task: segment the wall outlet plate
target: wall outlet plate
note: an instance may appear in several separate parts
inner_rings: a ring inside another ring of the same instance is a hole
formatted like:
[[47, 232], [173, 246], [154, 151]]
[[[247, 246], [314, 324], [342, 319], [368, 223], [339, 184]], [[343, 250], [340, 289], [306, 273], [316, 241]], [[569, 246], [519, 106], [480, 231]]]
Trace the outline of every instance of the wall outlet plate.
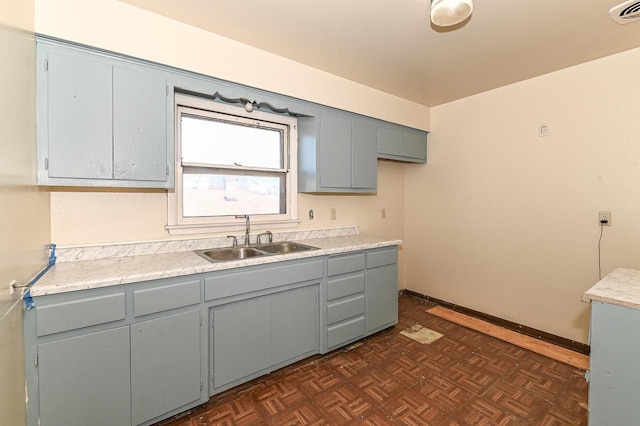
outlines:
[[598, 224], [604, 226], [611, 226], [612, 219], [611, 216], [611, 211], [599, 211], [598, 216]]

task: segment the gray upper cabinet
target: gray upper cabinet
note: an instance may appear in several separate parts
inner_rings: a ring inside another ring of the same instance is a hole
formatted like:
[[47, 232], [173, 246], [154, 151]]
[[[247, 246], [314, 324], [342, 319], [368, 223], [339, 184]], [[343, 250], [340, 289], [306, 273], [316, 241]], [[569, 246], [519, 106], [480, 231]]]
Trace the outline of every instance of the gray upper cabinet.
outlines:
[[[40, 166], [49, 167], [44, 170], [40, 177], [57, 178], [112, 179], [112, 139], [111, 134], [113, 125], [112, 114], [112, 67], [107, 64], [55, 52], [50, 52], [46, 57], [48, 63], [45, 75], [38, 83], [40, 97], [46, 96], [39, 105], [39, 126], [44, 131], [47, 124], [48, 156], [39, 151], [43, 156]], [[47, 88], [46, 92], [40, 89], [44, 84]]]
[[113, 178], [117, 180], [160, 182], [164, 184], [167, 180], [168, 157], [166, 148], [167, 140], [167, 89], [165, 77], [145, 73], [122, 67], [113, 67]]
[[323, 110], [315, 117], [298, 117], [299, 144], [298, 149], [299, 186], [298, 191], [305, 192], [376, 192], [377, 184], [376, 139], [376, 121], [358, 117], [349, 113], [327, 110]]
[[106, 56], [39, 41], [37, 47], [38, 60], [37, 83], [38, 135], [38, 183], [43, 185], [90, 186], [169, 187], [173, 184], [172, 171], [173, 143], [167, 121], [168, 113], [168, 94], [166, 78], [160, 71]]
[[426, 163], [427, 155], [427, 139], [428, 133], [423, 131], [387, 124], [389, 125], [379, 125], [377, 128], [377, 158], [387, 159], [405, 162]]

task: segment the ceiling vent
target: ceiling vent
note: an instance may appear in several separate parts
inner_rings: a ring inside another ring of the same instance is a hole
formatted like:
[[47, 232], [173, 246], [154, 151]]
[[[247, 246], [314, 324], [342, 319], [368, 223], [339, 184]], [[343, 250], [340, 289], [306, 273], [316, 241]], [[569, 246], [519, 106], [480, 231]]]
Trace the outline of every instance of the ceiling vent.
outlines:
[[640, 19], [640, 1], [636, 0], [631, 0], [618, 5], [610, 9], [609, 13], [614, 21], [620, 24], [627, 24]]

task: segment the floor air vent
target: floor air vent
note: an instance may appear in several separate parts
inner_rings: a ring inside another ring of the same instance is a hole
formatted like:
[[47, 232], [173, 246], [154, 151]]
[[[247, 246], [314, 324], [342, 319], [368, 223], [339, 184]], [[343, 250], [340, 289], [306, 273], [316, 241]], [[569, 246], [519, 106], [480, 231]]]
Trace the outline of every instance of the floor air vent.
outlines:
[[620, 24], [626, 24], [640, 19], [640, 1], [636, 0], [631, 0], [618, 5], [610, 9], [609, 13], [613, 20]]

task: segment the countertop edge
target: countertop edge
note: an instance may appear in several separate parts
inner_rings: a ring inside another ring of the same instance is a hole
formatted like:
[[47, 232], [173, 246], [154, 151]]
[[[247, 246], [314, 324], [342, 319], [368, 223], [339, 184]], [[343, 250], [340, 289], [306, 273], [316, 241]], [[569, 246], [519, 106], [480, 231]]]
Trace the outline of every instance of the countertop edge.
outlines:
[[581, 295], [580, 300], [585, 303], [590, 303], [594, 301], [605, 303], [636, 309], [640, 309], [640, 271], [622, 268], [617, 268], [608, 274]]
[[[212, 263], [201, 258], [192, 251], [185, 251], [173, 253], [133, 256], [122, 258], [92, 260], [63, 263], [54, 266], [43, 279], [31, 288], [31, 296], [36, 297], [111, 286], [218, 271], [256, 265], [262, 265], [284, 261], [317, 257], [348, 252], [401, 245], [403, 240], [360, 236], [340, 237], [303, 241], [305, 245], [320, 246], [317, 250], [280, 255], [267, 256], [236, 261]], [[176, 266], [170, 265], [171, 257], [175, 257]], [[177, 264], [184, 261], [188, 264]]]

